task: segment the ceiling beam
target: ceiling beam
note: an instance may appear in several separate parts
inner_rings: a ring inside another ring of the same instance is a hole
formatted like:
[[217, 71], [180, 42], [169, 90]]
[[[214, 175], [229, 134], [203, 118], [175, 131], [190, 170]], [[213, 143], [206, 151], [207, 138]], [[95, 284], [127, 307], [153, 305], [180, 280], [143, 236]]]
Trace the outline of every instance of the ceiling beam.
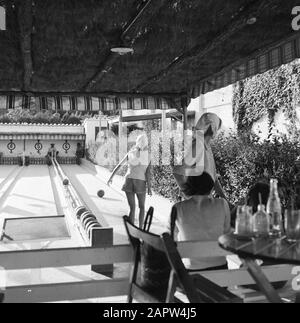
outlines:
[[114, 62], [115, 62], [119, 55], [116, 53], [114, 53], [110, 52], [101, 64], [97, 69], [96, 73], [93, 76], [88, 82], [81, 90], [82, 91], [86, 91], [88, 92], [93, 90], [95, 85], [101, 81], [107, 73], [111, 71]]
[[144, 0], [145, 3], [134, 18], [133, 18], [125, 28], [121, 36], [121, 40], [123, 40], [125, 44], [126, 43], [134, 43], [134, 42], [138, 35], [141, 28], [147, 26], [150, 21], [155, 14], [159, 11], [166, 2], [166, 0]]
[[212, 39], [203, 47], [203, 45], [198, 45], [192, 48], [187, 52], [181, 55], [176, 58], [168, 65], [158, 73], [148, 78], [143, 82], [133, 89], [131, 91], [137, 92], [141, 91], [147, 86], [152, 83], [157, 82], [168, 75], [170, 72], [179, 66], [195, 59], [200, 59], [204, 57], [216, 48], [226, 41], [235, 34], [247, 26], [249, 19], [254, 17], [258, 19], [261, 14], [264, 13], [268, 6], [272, 5], [272, 1], [268, 0], [253, 0], [249, 5], [235, 15], [235, 16], [228, 26], [223, 29], [216, 37]]
[[24, 0], [20, 2], [18, 10], [18, 18], [20, 29], [20, 38], [21, 48], [23, 59], [23, 89], [26, 91], [30, 90], [33, 72], [32, 54], [32, 50], [31, 45], [32, 41], [31, 37], [32, 33], [32, 25], [33, 21], [32, 6], [32, 0]]
[[[124, 122], [131, 122], [144, 121], [148, 120], [161, 119], [162, 115], [161, 113], [151, 113], [147, 114], [127, 116], [122, 116], [121, 120]], [[179, 112], [167, 112], [166, 114], [166, 118], [173, 118], [177, 120], [178, 121], [182, 122], [182, 114]], [[195, 111], [190, 111], [187, 113], [188, 117], [194, 117], [195, 115]]]
[[[155, 13], [163, 6], [166, 0], [147, 0], [144, 5], [140, 8], [138, 12], [124, 29], [121, 35], [120, 34], [120, 39], [125, 45], [128, 44], [132, 45], [138, 35], [139, 30], [144, 26], [146, 26]], [[111, 52], [109, 47], [109, 52], [107, 56], [98, 68], [94, 75], [82, 89], [82, 91], [92, 91], [95, 85], [101, 81], [105, 76], [111, 70], [114, 63], [118, 58], [123, 57], [118, 54]]]

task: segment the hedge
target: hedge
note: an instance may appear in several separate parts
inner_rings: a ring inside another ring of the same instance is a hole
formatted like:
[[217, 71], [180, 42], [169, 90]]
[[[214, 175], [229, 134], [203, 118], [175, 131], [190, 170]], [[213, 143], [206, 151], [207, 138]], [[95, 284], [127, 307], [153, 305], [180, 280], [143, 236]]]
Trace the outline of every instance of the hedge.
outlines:
[[54, 111], [44, 110], [45, 111], [25, 110], [20, 108], [18, 109], [11, 110], [6, 113], [0, 116], [0, 123], [12, 123], [45, 124], [81, 124], [83, 117], [76, 113], [67, 112], [63, 112], [59, 113]]
[[227, 136], [219, 135], [212, 145], [218, 172], [221, 177], [221, 182], [228, 198], [231, 203], [235, 204], [243, 201], [250, 187], [258, 181], [263, 181], [268, 182], [272, 178], [278, 178], [283, 205], [286, 206], [293, 196], [294, 200], [297, 183], [297, 170], [295, 163], [300, 154], [299, 137], [289, 138], [284, 135], [279, 135], [275, 136], [270, 140], [260, 141], [258, 136], [249, 133], [239, 134], [232, 133]]
[[[231, 133], [226, 135], [222, 133], [213, 141], [212, 146], [215, 158], [218, 173], [220, 174], [220, 180], [229, 201], [233, 204], [239, 203], [244, 200], [249, 188], [258, 181], [263, 181], [268, 182], [272, 178], [278, 178], [284, 207], [295, 194], [297, 183], [295, 162], [300, 155], [300, 151], [299, 136], [289, 138], [284, 135], [273, 136], [272, 140], [261, 141], [257, 135], [247, 133]], [[173, 158], [170, 158], [170, 165], [165, 166], [160, 164], [152, 167], [152, 183], [154, 192], [175, 202], [178, 198], [179, 192], [174, 178], [172, 174], [172, 162]], [[99, 143], [89, 148], [90, 158], [94, 163], [97, 150], [100, 145]], [[123, 167], [118, 174], [124, 176], [126, 172], [126, 167]], [[155, 158], [161, 159], [161, 144], [158, 154]], [[171, 147], [171, 157], [173, 153], [173, 147]], [[113, 167], [109, 167], [111, 171]]]

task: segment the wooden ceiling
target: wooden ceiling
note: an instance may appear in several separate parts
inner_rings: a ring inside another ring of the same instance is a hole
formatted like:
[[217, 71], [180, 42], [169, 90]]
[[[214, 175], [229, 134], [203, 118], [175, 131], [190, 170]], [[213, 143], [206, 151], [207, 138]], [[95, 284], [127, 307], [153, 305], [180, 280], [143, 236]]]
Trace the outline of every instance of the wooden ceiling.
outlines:
[[[112, 95], [125, 94], [176, 96], [187, 93], [191, 86], [218, 73], [227, 66], [288, 37], [295, 33], [291, 27], [293, 6], [299, 5], [299, 0], [168, 0], [4, 0], [0, 0], [0, 4], [6, 8], [7, 22], [6, 31], [0, 31], [0, 92], [17, 91], [32, 93], [46, 92], [95, 93]], [[122, 45], [128, 46], [134, 49], [134, 53], [122, 56], [111, 52], [111, 48]]]

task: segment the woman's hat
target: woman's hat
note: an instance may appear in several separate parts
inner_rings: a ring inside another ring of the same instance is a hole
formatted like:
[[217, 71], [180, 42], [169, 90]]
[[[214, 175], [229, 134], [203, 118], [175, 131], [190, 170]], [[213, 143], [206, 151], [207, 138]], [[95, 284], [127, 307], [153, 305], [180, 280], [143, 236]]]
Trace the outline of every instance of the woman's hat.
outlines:
[[204, 135], [210, 128], [210, 126], [214, 137], [220, 129], [222, 125], [222, 121], [216, 114], [212, 113], [206, 113], [202, 115], [195, 127], [195, 130], [200, 130], [204, 131]]

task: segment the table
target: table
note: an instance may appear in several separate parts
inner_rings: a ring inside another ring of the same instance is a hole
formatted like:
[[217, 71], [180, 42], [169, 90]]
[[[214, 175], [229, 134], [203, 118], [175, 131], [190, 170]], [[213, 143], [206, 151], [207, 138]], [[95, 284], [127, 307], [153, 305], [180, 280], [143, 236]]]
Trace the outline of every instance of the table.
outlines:
[[248, 271], [251, 276], [257, 284], [260, 289], [271, 303], [282, 303], [282, 300], [269, 281], [263, 272], [260, 266], [256, 263], [255, 259], [259, 259], [274, 264], [290, 264], [300, 266], [300, 241], [296, 243], [291, 243], [287, 241], [285, 236], [278, 238], [267, 237], [265, 238], [257, 238], [241, 237], [233, 234], [224, 235], [219, 238], [219, 243], [220, 247], [230, 252], [238, 255], [244, 261]]

